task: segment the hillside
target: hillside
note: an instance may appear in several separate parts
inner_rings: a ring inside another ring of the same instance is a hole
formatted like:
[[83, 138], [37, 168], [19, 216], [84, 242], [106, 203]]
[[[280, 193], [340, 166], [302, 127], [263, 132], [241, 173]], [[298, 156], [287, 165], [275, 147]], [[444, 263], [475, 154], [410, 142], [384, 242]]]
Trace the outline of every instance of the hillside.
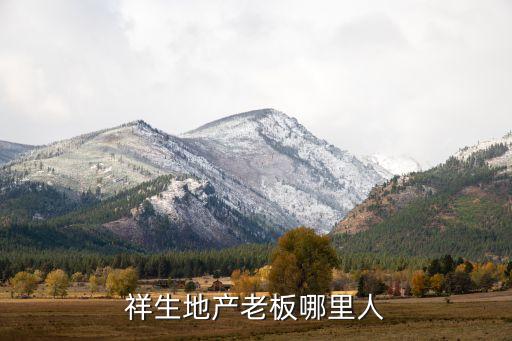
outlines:
[[[25, 183], [3, 189], [0, 193], [0, 244], [5, 245], [5, 250], [20, 247], [67, 248], [95, 250], [101, 249], [103, 244], [111, 244], [114, 250], [120, 247], [124, 249], [156, 251], [174, 249], [189, 249], [223, 247], [253, 242], [269, 242], [283, 232], [275, 228], [268, 228], [252, 217], [244, 215], [229, 205], [215, 194], [215, 190], [209, 183], [190, 178], [178, 178], [168, 175], [143, 183], [101, 201], [90, 193], [83, 194], [79, 198], [75, 198], [50, 186], [37, 183]], [[203, 220], [203, 224], [194, 223]], [[81, 238], [76, 239], [74, 233]]]
[[9, 142], [5, 141], [0, 141], [0, 165], [4, 164], [18, 157], [22, 154], [36, 147], [33, 146]]
[[508, 135], [501, 139], [497, 139], [492, 143], [463, 149], [444, 163], [427, 171], [414, 173], [392, 179], [372, 189], [369, 197], [348, 214], [331, 232], [336, 244], [342, 252], [359, 253], [376, 253], [415, 256], [434, 256], [448, 253], [475, 258], [512, 256], [512, 181], [510, 175], [511, 165], [510, 150], [511, 144]]

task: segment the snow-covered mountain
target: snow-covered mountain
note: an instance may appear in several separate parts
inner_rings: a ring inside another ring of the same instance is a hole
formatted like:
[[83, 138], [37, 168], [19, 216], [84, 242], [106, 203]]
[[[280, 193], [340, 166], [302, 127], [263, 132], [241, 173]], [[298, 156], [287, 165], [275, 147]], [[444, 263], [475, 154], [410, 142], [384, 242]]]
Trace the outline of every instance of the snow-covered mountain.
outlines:
[[500, 138], [495, 138], [487, 140], [483, 140], [472, 146], [466, 147], [460, 149], [456, 152], [454, 156], [460, 159], [465, 159], [474, 153], [479, 151], [483, 151], [487, 149], [492, 146], [501, 144], [509, 148], [503, 155], [491, 159], [487, 161], [491, 166], [505, 166], [508, 168], [512, 168], [512, 131]]
[[236, 235], [232, 225], [226, 223], [226, 219], [234, 219], [213, 214], [210, 221], [206, 212], [199, 217], [200, 206], [210, 202], [203, 194], [195, 196], [194, 207], [179, 204], [184, 188], [189, 192], [204, 188], [206, 182], [223, 208], [229, 208], [235, 216], [248, 217], [259, 226], [265, 226], [277, 231], [301, 225], [307, 225], [326, 232], [353, 207], [364, 199], [372, 187], [386, 179], [372, 162], [364, 161], [314, 136], [295, 119], [273, 109], [264, 109], [231, 116], [212, 122], [180, 136], [173, 136], [153, 128], [141, 120], [37, 148], [4, 166], [4, 171], [23, 180], [39, 181], [76, 192], [92, 191], [105, 198], [165, 174], [179, 175], [183, 182], [170, 184], [165, 191], [149, 199], [157, 211], [168, 216], [175, 222], [186, 221], [188, 225], [225, 232], [228, 228]]
[[231, 116], [207, 124], [180, 136], [199, 151], [200, 155], [249, 186], [260, 196], [280, 208], [285, 214], [290, 226], [301, 224], [311, 226], [322, 231], [328, 231], [339, 217], [343, 217], [352, 207], [364, 199], [374, 184], [382, 182], [384, 179], [371, 164], [363, 162], [353, 155], [317, 138], [293, 118], [273, 109], [264, 109]]
[[0, 165], [8, 162], [14, 159], [24, 153], [34, 148], [34, 146], [8, 142], [6, 141], [0, 141]]
[[397, 156], [392, 156], [381, 154], [375, 154], [368, 156], [363, 156], [362, 160], [374, 166], [385, 178], [390, 178], [396, 175], [402, 175], [407, 174], [411, 172], [417, 172], [422, 170], [420, 163], [413, 158], [408, 156], [403, 155]]

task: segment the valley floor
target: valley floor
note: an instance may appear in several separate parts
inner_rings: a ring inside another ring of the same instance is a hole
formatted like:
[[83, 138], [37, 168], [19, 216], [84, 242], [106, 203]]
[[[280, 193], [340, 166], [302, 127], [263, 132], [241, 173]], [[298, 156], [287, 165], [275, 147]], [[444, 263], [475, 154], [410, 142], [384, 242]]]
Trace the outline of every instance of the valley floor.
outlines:
[[[263, 321], [251, 321], [241, 316], [238, 310], [222, 310], [220, 318], [216, 321], [181, 320], [177, 321], [156, 320], [152, 317], [144, 321], [129, 321], [125, 312], [126, 302], [122, 300], [100, 299], [0, 299], [0, 339], [4, 340], [35, 339], [49, 340], [64, 339], [107, 339], [111, 340], [142, 339], [217, 339], [222, 338], [235, 339], [239, 338], [271, 340], [323, 340], [347, 338], [353, 340], [366, 340], [370, 339], [389, 340], [474, 339], [491, 340], [510, 339], [512, 334], [512, 291], [506, 292], [452, 296], [450, 305], [441, 298], [411, 299], [401, 299], [385, 301], [376, 301], [376, 307], [385, 318], [382, 322], [372, 315], [362, 321], [335, 321], [331, 320], [313, 321], [293, 321], [277, 322], [270, 319]], [[355, 312], [360, 312], [364, 307], [362, 302], [357, 302], [355, 308]]]

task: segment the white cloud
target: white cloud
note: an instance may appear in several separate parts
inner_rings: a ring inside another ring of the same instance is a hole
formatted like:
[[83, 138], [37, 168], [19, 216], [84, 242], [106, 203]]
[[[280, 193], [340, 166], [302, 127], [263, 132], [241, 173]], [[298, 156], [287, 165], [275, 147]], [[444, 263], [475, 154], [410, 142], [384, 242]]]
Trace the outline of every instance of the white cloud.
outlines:
[[274, 107], [295, 116], [317, 135], [343, 148], [359, 153], [409, 154], [423, 162], [439, 162], [459, 147], [483, 138], [501, 135], [512, 128], [510, 88], [512, 84], [512, 6], [506, 1], [371, 1], [351, 2], [329, 1], [238, 1], [0, 1], [0, 138], [29, 143], [43, 143], [139, 118], [172, 133], [182, 132], [224, 115], [264, 107]]

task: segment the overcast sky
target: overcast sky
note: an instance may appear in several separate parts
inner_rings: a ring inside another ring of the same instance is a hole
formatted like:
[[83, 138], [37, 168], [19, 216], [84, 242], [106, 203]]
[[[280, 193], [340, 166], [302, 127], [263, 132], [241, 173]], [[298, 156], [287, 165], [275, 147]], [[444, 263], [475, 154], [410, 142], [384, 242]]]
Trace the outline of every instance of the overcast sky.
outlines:
[[410, 155], [425, 165], [441, 161], [459, 148], [486, 138], [503, 136], [512, 126], [512, 1], [304, 1], [127, 1], [0, 1], [0, 139], [31, 144], [41, 144], [141, 118], [158, 128], [177, 135], [219, 117], [254, 109], [272, 107], [295, 117], [316, 135], [344, 149], [360, 154]]

